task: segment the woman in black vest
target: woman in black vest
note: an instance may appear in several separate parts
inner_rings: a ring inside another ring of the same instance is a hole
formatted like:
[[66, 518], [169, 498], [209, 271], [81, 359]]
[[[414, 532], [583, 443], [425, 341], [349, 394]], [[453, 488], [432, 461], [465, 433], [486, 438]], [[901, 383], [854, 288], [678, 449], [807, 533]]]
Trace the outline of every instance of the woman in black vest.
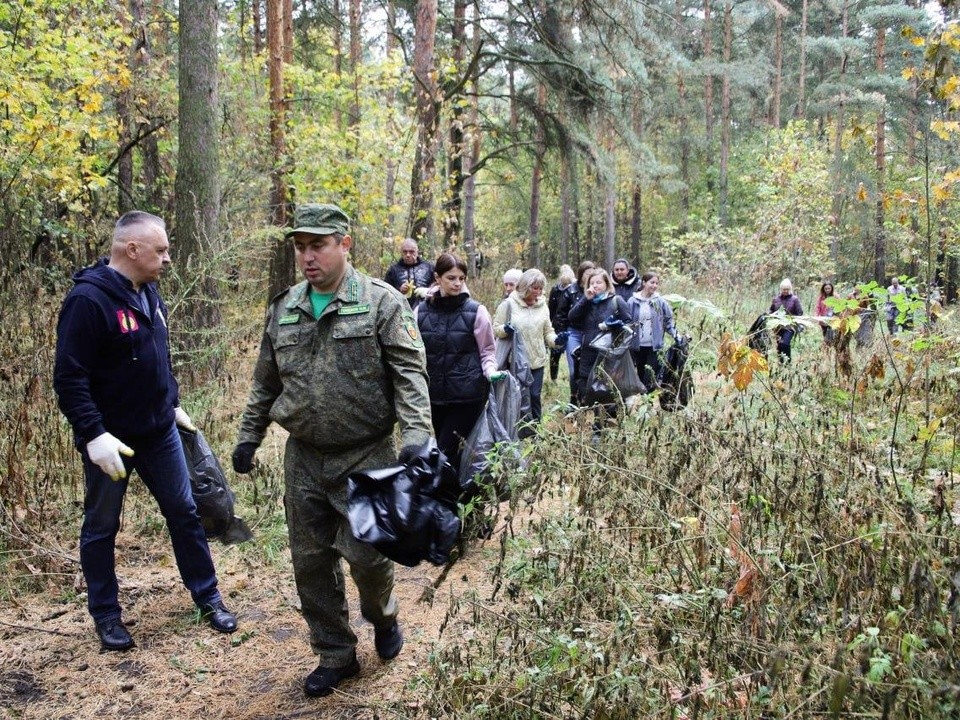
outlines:
[[458, 469], [461, 446], [482, 412], [488, 396], [489, 382], [502, 379], [506, 373], [496, 371], [495, 344], [490, 315], [486, 308], [471, 298], [466, 286], [466, 264], [452, 253], [442, 253], [435, 262], [435, 285], [415, 312], [419, 329], [425, 346], [433, 427], [438, 446], [454, 468]]

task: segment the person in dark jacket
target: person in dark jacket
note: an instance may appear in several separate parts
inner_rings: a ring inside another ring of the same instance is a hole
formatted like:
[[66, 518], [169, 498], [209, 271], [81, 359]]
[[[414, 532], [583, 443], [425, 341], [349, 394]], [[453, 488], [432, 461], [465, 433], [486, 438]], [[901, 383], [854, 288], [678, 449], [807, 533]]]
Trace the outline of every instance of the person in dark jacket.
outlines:
[[631, 322], [632, 318], [627, 303], [614, 292], [612, 281], [605, 270], [596, 268], [586, 274], [587, 285], [583, 296], [570, 311], [569, 320], [572, 326], [582, 327], [582, 344], [580, 350], [577, 395], [582, 404], [589, 375], [600, 353], [590, 345], [602, 332], [618, 329]]
[[635, 267], [631, 266], [625, 258], [621, 258], [615, 261], [612, 270], [612, 278], [614, 289], [617, 295], [627, 301], [631, 298], [633, 294], [641, 289], [638, 273]]
[[432, 423], [437, 444], [455, 470], [459, 470], [461, 447], [483, 410], [487, 400], [490, 381], [500, 381], [507, 373], [496, 370], [495, 343], [490, 314], [484, 306], [471, 298], [466, 286], [466, 263], [451, 253], [442, 253], [434, 264], [437, 284], [414, 311], [426, 353]]
[[121, 651], [135, 644], [123, 623], [115, 567], [115, 543], [130, 472], [134, 468], [160, 507], [168, 528], [181, 578], [201, 612], [215, 630], [228, 633], [237, 629], [236, 617], [224, 607], [211, 554], [191, 491], [189, 474], [177, 426], [196, 431], [187, 413], [180, 407], [178, 385], [173, 375], [168, 345], [167, 310], [154, 284], [170, 261], [168, 240], [162, 218], [136, 210], [123, 215], [116, 224], [109, 258], [74, 275], [75, 286], [64, 299], [58, 322], [54, 382], [60, 408], [72, 426], [76, 445], [82, 457], [85, 481], [84, 516], [80, 538], [80, 561], [88, 591], [87, 604], [103, 649]]
[[411, 238], [406, 238], [401, 245], [401, 258], [394, 263], [388, 270], [384, 279], [408, 298], [411, 309], [415, 308], [426, 295], [427, 289], [434, 283], [434, 268], [430, 262], [420, 257], [417, 242]]
[[[779, 293], [773, 300], [770, 306], [769, 313], [775, 313], [781, 310], [788, 316], [799, 316], [803, 314], [800, 300], [793, 292], [791, 279], [786, 278], [780, 283]], [[779, 326], [775, 331], [777, 338], [777, 348], [778, 354], [782, 361], [789, 362], [791, 358], [791, 346], [792, 340], [797, 331], [797, 325]]]
[[570, 311], [583, 296], [586, 285], [586, 274], [596, 266], [590, 261], [583, 261], [577, 268], [575, 282], [568, 286], [561, 295], [558, 301], [556, 315], [557, 321], [563, 325], [566, 333], [566, 353], [568, 365], [570, 388], [570, 405], [578, 405], [578, 384], [579, 352], [582, 340], [582, 326], [571, 322], [569, 316]]
[[566, 333], [568, 324], [566, 314], [562, 315], [558, 312], [561, 299], [565, 290], [576, 282], [576, 278], [572, 269], [569, 265], [563, 263], [560, 267], [557, 283], [551, 288], [547, 304], [552, 326], [562, 342], [558, 342], [559, 347], [551, 349], [549, 365], [550, 369], [550, 379], [556, 381], [558, 374], [560, 357], [564, 354], [566, 347], [566, 335], [560, 333]]

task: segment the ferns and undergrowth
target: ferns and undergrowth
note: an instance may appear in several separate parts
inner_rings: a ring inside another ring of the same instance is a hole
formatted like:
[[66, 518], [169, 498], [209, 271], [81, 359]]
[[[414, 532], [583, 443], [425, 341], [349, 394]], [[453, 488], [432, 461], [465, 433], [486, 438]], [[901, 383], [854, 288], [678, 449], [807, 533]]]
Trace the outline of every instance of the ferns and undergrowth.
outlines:
[[593, 445], [589, 422], [557, 421], [546, 424], [515, 486], [492, 595], [452, 598], [447, 619], [474, 625], [477, 632], [437, 653], [422, 682], [430, 688], [431, 714], [478, 718], [796, 717], [801, 716], [946, 717], [960, 709], [956, 639], [960, 594], [960, 492], [955, 481], [956, 342], [920, 333], [878, 337], [872, 347], [856, 351], [850, 376], [836, 372], [833, 352], [821, 346], [818, 331], [805, 333], [792, 366], [770, 362], [769, 370], [729, 337], [726, 351], [756, 365], [743, 391], [716, 372], [717, 356], [702, 343], [696, 355], [699, 393], [682, 413], [659, 412], [649, 397]]
[[[482, 545], [491, 552], [492, 591], [445, 595], [441, 584], [434, 602], [449, 602], [448, 615], [429, 666], [421, 669], [394, 710], [398, 717], [518, 718], [757, 717], [946, 717], [960, 709], [956, 639], [960, 596], [960, 490], [955, 482], [959, 344], [951, 317], [942, 319], [937, 333], [909, 332], [891, 338], [878, 327], [872, 346], [854, 349], [842, 369], [815, 328], [798, 337], [793, 364], [765, 363], [743, 346], [743, 325], [727, 319], [699, 323], [692, 312], [684, 321], [695, 337], [691, 362], [698, 390], [688, 408], [675, 413], [660, 411], [656, 396], [644, 397], [593, 443], [591, 413], [564, 408], [565, 378], [547, 386], [547, 420], [526, 448], [527, 468], [507, 478], [513, 493], [496, 518], [497, 532]], [[75, 536], [82, 494], [80, 464], [49, 388], [56, 315], [66, 279], [25, 277], [13, 280], [9, 292], [31, 293], [32, 316], [6, 316], [0, 324], [5, 435], [2, 439], [2, 588], [5, 600], [26, 589], [64, 593], [76, 575]], [[230, 372], [205, 383], [194, 383], [186, 402], [220, 457], [228, 457], [236, 416], [249, 382], [249, 358], [235, 362], [257, 338], [259, 317], [227, 315], [220, 351]], [[255, 526], [260, 543], [240, 550], [254, 563], [285, 564], [280, 445], [261, 448], [261, 469], [250, 478], [233, 477], [241, 513]], [[163, 527], [134, 511], [139, 533], [162, 537]]]

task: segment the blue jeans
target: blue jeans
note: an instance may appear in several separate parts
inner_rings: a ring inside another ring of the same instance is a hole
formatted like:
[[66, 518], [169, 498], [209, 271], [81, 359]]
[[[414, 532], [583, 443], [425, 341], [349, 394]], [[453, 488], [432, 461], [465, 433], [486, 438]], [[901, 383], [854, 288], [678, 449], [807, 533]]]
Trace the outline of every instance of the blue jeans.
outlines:
[[80, 538], [80, 560], [88, 591], [88, 610], [96, 623], [121, 617], [115, 566], [115, 540], [120, 527], [121, 514], [130, 471], [135, 469], [155, 499], [165, 519], [171, 537], [175, 558], [183, 581], [197, 605], [218, 602], [222, 599], [217, 587], [217, 578], [205, 533], [201, 525], [191, 490], [188, 471], [179, 435], [172, 422], [168, 431], [145, 437], [122, 440], [136, 452], [133, 457], [123, 459], [129, 474], [119, 481], [114, 481], [90, 461], [85, 449], [81, 447], [86, 487], [83, 521]]

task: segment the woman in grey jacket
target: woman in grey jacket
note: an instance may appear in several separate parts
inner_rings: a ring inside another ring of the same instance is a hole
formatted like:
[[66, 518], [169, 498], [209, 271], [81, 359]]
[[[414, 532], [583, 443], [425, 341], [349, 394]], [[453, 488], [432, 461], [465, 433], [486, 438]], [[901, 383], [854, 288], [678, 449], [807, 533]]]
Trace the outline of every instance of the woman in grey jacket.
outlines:
[[676, 332], [672, 310], [668, 302], [659, 295], [659, 278], [656, 273], [648, 271], [641, 276], [640, 289], [630, 298], [628, 305], [636, 331], [631, 342], [631, 352], [640, 378], [649, 391], [656, 389], [660, 368], [660, 354], [664, 345], [664, 338], [667, 333], [676, 341]]

